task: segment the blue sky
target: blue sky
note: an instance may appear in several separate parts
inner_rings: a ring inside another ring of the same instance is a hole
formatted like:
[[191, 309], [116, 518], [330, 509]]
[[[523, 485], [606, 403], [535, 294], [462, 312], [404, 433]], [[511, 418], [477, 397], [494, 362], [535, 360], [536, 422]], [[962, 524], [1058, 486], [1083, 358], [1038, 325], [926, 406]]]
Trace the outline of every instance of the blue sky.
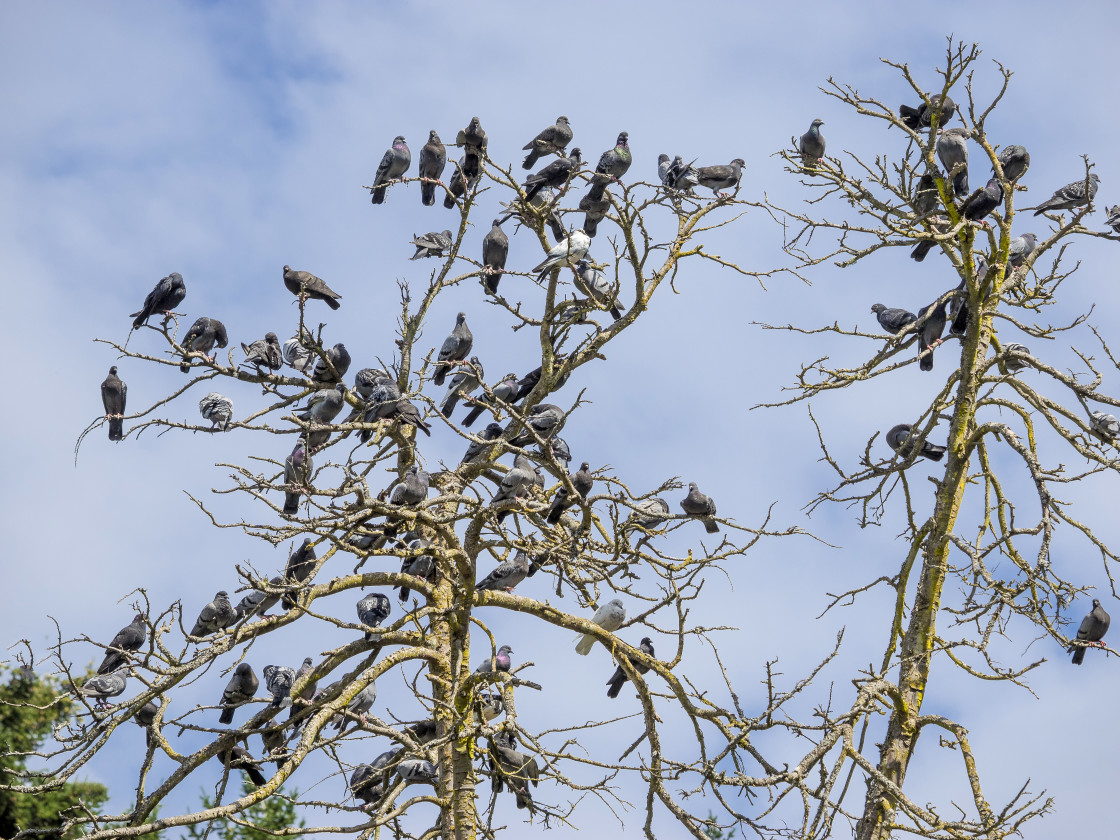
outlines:
[[[593, 160], [627, 129], [640, 176], [652, 179], [659, 151], [709, 163], [747, 160], [742, 197], [796, 204], [809, 195], [772, 155], [819, 115], [832, 153], [899, 154], [901, 138], [853, 115], [817, 90], [831, 76], [895, 106], [913, 98], [880, 56], [907, 61], [925, 84], [943, 61], [946, 31], [983, 47], [975, 81], [978, 100], [995, 92], [997, 59], [1016, 73], [989, 131], [1001, 143], [1022, 143], [1031, 150], [1030, 204], [1081, 174], [1080, 154], [1090, 154], [1102, 179], [1100, 207], [1117, 202], [1112, 79], [1102, 71], [1118, 22], [1111, 8], [947, 3], [931, 10], [885, 3], [740, 6], [574, 2], [561, 7], [520, 4], [9, 4], [0, 9], [0, 100], [7, 123], [0, 135], [0, 234], [9, 314], [5, 338], [18, 389], [1, 421], [8, 446], [3, 505], [11, 599], [0, 620], [0, 640], [50, 644], [56, 618], [63, 636], [107, 639], [129, 620], [128, 593], [139, 586], [161, 607], [179, 598], [190, 616], [220, 588], [233, 588], [233, 563], [279, 568], [287, 549], [267, 550], [235, 531], [210, 529], [183, 491], [202, 497], [228, 480], [214, 464], [258, 453], [251, 436], [146, 435], [117, 447], [93, 434], [74, 468], [73, 440], [101, 410], [97, 387], [115, 357], [93, 337], [123, 340], [132, 313], [158, 277], [177, 270], [188, 280], [187, 312], [221, 317], [236, 342], [291, 331], [294, 309], [279, 280], [284, 263], [322, 275], [345, 299], [325, 334], [346, 341], [359, 368], [391, 353], [397, 312], [396, 279], [423, 284], [429, 267], [408, 261], [411, 234], [450, 227], [450, 212], [420, 206], [413, 186], [374, 209], [363, 190], [393, 135], [405, 134], [416, 156], [430, 128], [448, 140], [477, 113], [489, 134], [491, 157], [517, 165], [526, 139], [564, 112], [586, 157]], [[804, 407], [749, 412], [755, 403], [776, 401], [804, 358], [856, 358], [868, 348], [759, 330], [751, 322], [872, 326], [871, 302], [917, 308], [957, 282], [935, 256], [916, 266], [898, 249], [850, 270], [819, 269], [810, 287], [790, 278], [759, 284], [723, 271], [690, 270], [577, 383], [591, 402], [565, 432], [576, 459], [611, 465], [636, 488], [650, 489], [671, 475], [697, 481], [727, 516], [756, 525], [773, 502], [776, 524], [805, 526], [837, 548], [803, 539], [765, 542], [706, 590], [703, 623], [739, 626], [725, 635], [733, 680], [748, 704], [769, 658], [793, 681], [847, 628], [842, 657], [825, 678], [846, 701], [855, 670], [881, 655], [887, 600], [882, 591], [818, 620], [828, 595], [896, 569], [906, 546], [897, 515], [861, 531], [851, 511], [827, 506], [807, 520], [801, 508], [831, 480]], [[1048, 658], [1030, 677], [1035, 692], [966, 680], [939, 665], [926, 707], [968, 726], [990, 800], [999, 803], [1027, 779], [1057, 798], [1054, 815], [1027, 828], [1026, 838], [1100, 831], [1114, 823], [1106, 803], [1119, 736], [1093, 700], [1117, 694], [1114, 661], [1097, 653], [1075, 671], [1055, 644], [1013, 625], [1000, 651], [1010, 665]], [[568, 636], [545, 628], [516, 646], [547, 690], [518, 701], [524, 724], [541, 728], [606, 715], [601, 687], [613, 668], [606, 656], [573, 664]], [[940, 357], [930, 380], [910, 369], [814, 405], [831, 445], [853, 464], [870, 436], [919, 413], [949, 363]], [[533, 343], [463, 283], [434, 305], [421, 345], [438, 346], [458, 311], [467, 311], [489, 376], [529, 368]], [[1091, 321], [1106, 337], [1118, 334], [1110, 242], [1086, 242], [1073, 249], [1082, 266], [1045, 317], [1059, 324], [1096, 305]], [[752, 269], [779, 265], [779, 231], [761, 213], [711, 237], [713, 251]], [[930, 742], [921, 749], [908, 788], [918, 801], [947, 802], [964, 794], [958, 757]], [[123, 730], [87, 772], [111, 785], [118, 807], [128, 800], [142, 734]], [[1110, 513], [1114, 476], [1062, 490], [1087, 520], [1120, 545]], [[1102, 566], [1089, 547], [1062, 535], [1059, 562], [1114, 605]], [[122, 364], [132, 410], [178, 386], [165, 370]], [[254, 666], [287, 655], [291, 665], [338, 642], [324, 633], [262, 642]], [[1085, 370], [1069, 345], [1104, 355], [1087, 337], [1066, 335], [1033, 349], [1073, 370]], [[460, 457], [462, 440], [442, 428], [422, 448], [429, 466]], [[616, 833], [618, 823], [587, 801], [576, 813], [585, 838]], [[177, 709], [215, 701], [225, 680], [214, 676], [176, 697]], [[528, 267], [539, 261], [539, 247], [523, 234], [512, 237], [510, 264]], [[400, 685], [382, 687], [379, 707], [408, 717], [407, 695]], [[685, 672], [716, 687], [710, 656], [698, 645]], [[498, 198], [490, 194], [469, 237], [482, 240]], [[487, 616], [497, 634], [525, 634], [517, 619]], [[199, 391], [173, 406], [170, 416], [194, 419]], [[200, 772], [187, 784], [186, 802], [217, 777]], [[342, 795], [338, 778], [323, 782], [316, 797]], [[96, 654], [76, 646], [67, 649], [79, 665]], [[917, 466], [911, 485], [933, 501]], [[633, 741], [624, 724], [606, 746]], [[258, 399], [249, 391], [233, 395], [240, 409]], [[640, 815], [631, 814], [625, 832], [639, 832]]]

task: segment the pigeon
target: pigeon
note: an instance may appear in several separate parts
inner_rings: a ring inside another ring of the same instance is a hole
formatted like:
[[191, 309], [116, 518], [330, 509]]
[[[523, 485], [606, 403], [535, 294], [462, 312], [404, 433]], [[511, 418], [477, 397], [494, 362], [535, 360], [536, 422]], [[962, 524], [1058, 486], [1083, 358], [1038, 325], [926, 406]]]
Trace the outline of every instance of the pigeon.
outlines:
[[381, 380], [389, 379], [388, 374], [384, 370], [369, 368], [365, 368], [358, 371], [355, 376], [354, 385], [354, 390], [364, 399], [371, 398], [373, 390]]
[[[238, 620], [258, 614], [263, 618], [267, 617], [267, 611], [279, 602], [281, 595], [277, 593], [269, 593], [262, 590], [256, 590], [245, 595], [235, 608]], [[281, 576], [274, 576], [268, 583], [273, 587], [282, 587], [285, 579]]]
[[287, 265], [283, 265], [283, 278], [286, 288], [299, 298], [301, 302], [308, 299], [322, 300], [333, 310], [339, 310], [341, 296], [336, 293], [320, 278], [310, 272], [293, 270]]
[[[325, 350], [323, 354], [326, 360], [318, 358], [315, 364], [311, 377], [313, 381], [324, 383], [341, 382], [348, 370], [351, 363], [351, 357], [344, 344], [340, 342]], [[329, 367], [327, 361], [331, 362]]]
[[[565, 467], [571, 462], [572, 458], [569, 446], [564, 439], [555, 435], [549, 439], [551, 456], [558, 461], [562, 461]], [[538, 451], [541, 456], [545, 457], [542, 449], [538, 446]]]
[[1031, 233], [1025, 233], [1013, 238], [1009, 244], [1009, 263], [1014, 267], [1021, 267], [1025, 261], [1033, 252], [1037, 245], [1037, 239], [1035, 234]]
[[129, 316], [134, 318], [133, 329], [137, 329], [146, 323], [151, 316], [157, 313], [169, 316], [175, 308], [181, 304], [185, 298], [186, 294], [185, 282], [180, 274], [174, 272], [159, 281], [150, 293], [146, 296], [141, 310]]
[[[297, 715], [297, 706], [306, 707], [314, 697], [318, 680], [313, 678], [306, 683], [297, 695], [292, 695], [293, 702], [289, 715], [289, 721]], [[311, 657], [306, 657], [298, 671], [296, 671], [292, 680], [293, 684], [302, 679], [313, 671], [313, 661]], [[297, 705], [296, 700], [302, 701]]]
[[[956, 294], [949, 301], [948, 315], [950, 335], [963, 336], [966, 332], [969, 315], [967, 283], [967, 279], [962, 279], [956, 290]], [[984, 275], [980, 272], [981, 267], [986, 274], [986, 262], [983, 262], [983, 258], [978, 255], [976, 256], [977, 264], [976, 271], [978, 277]]]
[[214, 347], [224, 348], [228, 345], [228, 340], [225, 326], [218, 320], [202, 316], [195, 321], [185, 336], [181, 344], [184, 350], [184, 363], [180, 365], [181, 372], [188, 373], [190, 369], [189, 360], [192, 355], [196, 353], [203, 355], [209, 362], [214, 360], [208, 355]]
[[118, 631], [107, 647], [104, 658], [97, 670], [97, 674], [104, 675], [116, 670], [127, 663], [129, 659], [127, 654], [139, 650], [146, 640], [147, 636], [147, 630], [143, 614], [137, 613], [130, 624]]
[[237, 615], [228, 598], [228, 594], [224, 591], [218, 591], [214, 599], [203, 607], [189, 635], [193, 637], [205, 637], [232, 625], [237, 619]]
[[[607, 694], [608, 698], [616, 698], [619, 694], [623, 685], [630, 679], [620, 665], [607, 682], [608, 688]], [[619, 654], [619, 658], [625, 658], [638, 674], [644, 674], [649, 671], [649, 667], [630, 658], [625, 652]], [[655, 655], [653, 645], [649, 637], [644, 637], [640, 644], [640, 651], [652, 659]]]
[[[910, 424], [900, 424], [893, 427], [887, 432], [886, 439], [889, 446], [905, 459], [909, 459], [912, 453], [911, 428]], [[927, 441], [923, 441], [919, 455], [933, 461], [940, 461], [947, 450], [946, 447], [933, 444]]]
[[243, 769], [249, 777], [251, 782], [258, 787], [264, 785], [267, 781], [261, 772], [258, 764], [244, 747], [238, 746], [232, 746], [231, 748], [218, 752], [217, 756], [225, 766], [231, 769]]
[[1108, 208], [1107, 213], [1106, 223], [1115, 233], [1120, 234], [1120, 205], [1113, 205], [1112, 207]]
[[306, 374], [314, 365], [317, 358], [308, 348], [305, 344], [315, 341], [304, 327], [301, 334], [294, 336], [286, 341], [282, 348], [283, 359], [289, 366], [302, 373]]
[[[402, 396], [395, 381], [386, 378], [379, 381], [366, 404], [362, 420], [366, 423], [374, 423], [380, 420], [397, 421], [414, 427], [430, 436], [430, 426], [424, 422], [417, 407]], [[374, 430], [365, 429], [359, 435], [363, 442], [371, 439]]]
[[574, 265], [585, 257], [590, 247], [590, 238], [582, 229], [578, 229], [559, 242], [547, 253], [546, 258], [532, 270], [543, 280], [545, 274], [556, 266], [565, 265]]
[[600, 191], [608, 184], [612, 182], [618, 182], [631, 166], [632, 156], [628, 143], [628, 132], [623, 131], [618, 134], [615, 147], [603, 153], [596, 167], [596, 175], [592, 180], [592, 193], [598, 187]]
[[[512, 401], [517, 402], [532, 392], [540, 380], [544, 366], [540, 366], [519, 379], [517, 392]], [[570, 376], [570, 369], [562, 375], [551, 388], [549, 393], [559, 390], [567, 381]], [[553, 371], [559, 370], [566, 358], [563, 354], [554, 356], [553, 363]]]
[[929, 97], [929, 105], [924, 101], [916, 108], [905, 105], [899, 106], [899, 115], [903, 123], [912, 130], [916, 131], [921, 128], [930, 126], [936, 115], [938, 126], [945, 126], [953, 116], [957, 107], [950, 97], [936, 94]]
[[494, 219], [491, 230], [483, 239], [482, 248], [483, 275], [486, 289], [491, 293], [496, 293], [500, 279], [504, 271], [509, 249], [509, 241], [507, 236], [501, 229], [502, 219]]
[[427, 257], [444, 257], [444, 251], [450, 250], [454, 243], [454, 236], [450, 230], [445, 230], [441, 232], [429, 232], [421, 236], [414, 236], [411, 242], [416, 248], [416, 252], [409, 260], [414, 260]]
[[464, 148], [467, 156], [478, 159], [487, 153], [488, 140], [486, 132], [482, 129], [479, 117], [475, 116], [466, 128], [458, 131], [456, 138], [455, 145]]
[[107, 376], [101, 385], [101, 392], [105, 415], [108, 420], [108, 440], [113, 441], [119, 441], [123, 439], [123, 417], [125, 410], [127, 394], [127, 386], [117, 375], [118, 370], [117, 366], [111, 366]]
[[509, 671], [511, 667], [511, 655], [514, 651], [509, 645], [502, 645], [495, 656], [486, 659], [476, 668], [474, 673], [482, 674], [500, 672], [504, 673]]
[[78, 693], [94, 700], [97, 707], [104, 708], [110, 704], [105, 701], [109, 698], [118, 696], [124, 692], [127, 685], [128, 666], [123, 666], [111, 672], [90, 677], [77, 689]]
[[313, 462], [307, 451], [306, 442], [301, 438], [296, 444], [291, 453], [285, 461], [285, 471], [284, 475], [286, 487], [283, 513], [288, 516], [296, 515], [299, 506], [300, 488], [309, 488], [311, 475], [313, 468]]
[[216, 392], [209, 392], [199, 402], [200, 415], [211, 422], [210, 431], [227, 431], [231, 421], [234, 407], [231, 399]]
[[945, 170], [946, 176], [952, 178], [953, 193], [959, 198], [968, 194], [968, 181], [967, 162], [968, 156], [967, 141], [971, 136], [970, 130], [963, 127], [939, 130], [936, 146], [937, 155]]
[[[626, 617], [626, 611], [621, 600], [616, 598], [610, 601], [598, 609], [593, 617], [592, 622], [607, 631], [612, 633], [621, 627]], [[581, 655], [588, 655], [594, 646], [596, 638], [592, 633], [585, 634], [579, 633], [577, 637], [576, 652]]]
[[505, 712], [505, 706], [500, 693], [496, 691], [484, 691], [478, 693], [476, 704], [476, 710], [484, 722], [489, 722], [497, 718]]
[[146, 746], [151, 747], [153, 740], [152, 726], [154, 725], [156, 715], [159, 709], [159, 705], [154, 701], [149, 701], [136, 712], [133, 719], [136, 724], [146, 730], [145, 734]]
[[710, 497], [700, 492], [696, 483], [689, 483], [689, 491], [685, 498], [681, 500], [680, 505], [687, 515], [701, 520], [705, 526], [707, 533], [716, 533], [720, 530], [718, 525], [712, 517], [717, 515], [715, 503]]
[[670, 179], [671, 162], [668, 154], [662, 153], [658, 155], [658, 175], [659, 179], [663, 185], [668, 188], [672, 188], [672, 183]]
[[501, 437], [503, 433], [501, 425], [495, 422], [491, 422], [485, 429], [477, 435], [482, 440], [479, 442], [472, 441], [468, 447], [460, 463], [461, 465], [469, 463], [479, 456], [483, 451], [489, 447], [490, 442], [494, 441]]
[[406, 473], [403, 480], [394, 487], [390, 499], [391, 504], [401, 506], [414, 506], [427, 498], [429, 487], [429, 475], [415, 462]]
[[[530, 409], [526, 418], [524, 430], [512, 439], [511, 443], [515, 446], [525, 446], [535, 442], [534, 433], [541, 438], [546, 439], [560, 431], [566, 422], [566, 417], [563, 409], [553, 404], [541, 403]], [[513, 420], [510, 425], [516, 424], [521, 421]]]
[[[305, 583], [314, 569], [317, 558], [315, 548], [311, 538], [307, 537], [303, 541], [300, 546], [293, 551], [288, 559], [284, 576], [285, 581], [292, 583]], [[284, 597], [284, 605], [286, 609], [291, 609], [288, 597]]]
[[476, 584], [476, 591], [486, 590], [512, 592], [528, 575], [530, 568], [529, 555], [519, 548], [512, 559], [508, 559], [502, 562], [481, 581]]
[[595, 195], [592, 190], [579, 201], [578, 209], [584, 212], [585, 216], [582, 228], [589, 237], [595, 237], [597, 230], [597, 225], [611, 209], [611, 200], [610, 193], [604, 189], [601, 195]]
[[[594, 483], [594, 478], [590, 471], [588, 462], [583, 462], [578, 470], [569, 476], [570, 481], [582, 500], [586, 499]], [[572, 503], [566, 487], [561, 486], [546, 516], [546, 522], [553, 525], [558, 524], [563, 513]]]
[[[503, 475], [497, 492], [492, 500], [493, 506], [517, 499], [524, 489], [535, 482], [536, 475], [533, 463], [526, 455], [518, 454], [515, 458], [514, 465]], [[513, 511], [510, 507], [497, 513], [497, 519], [499, 523]]]
[[422, 148], [419, 156], [418, 169], [418, 174], [421, 179], [421, 191], [422, 205], [431, 206], [435, 204], [435, 189], [437, 184], [443, 185], [439, 180], [446, 165], [446, 149], [435, 130], [431, 130], [428, 141]]
[[1004, 192], [1000, 180], [993, 178], [987, 182], [985, 187], [972, 194], [961, 207], [961, 215], [970, 220], [979, 222], [986, 227], [988, 226], [985, 217], [994, 210], [1004, 200]]
[[384, 785], [379, 781], [382, 777], [381, 768], [375, 769], [372, 765], [363, 763], [354, 768], [347, 785], [351, 795], [365, 803], [364, 808], [377, 804], [380, 800], [384, 793]]
[[539, 782], [539, 768], [535, 757], [517, 751], [512, 736], [499, 735], [490, 740], [489, 749], [493, 791], [499, 792], [503, 783], [515, 794], [517, 809], [533, 809], [533, 802], [529, 784], [537, 786]]
[[899, 308], [888, 308], [879, 302], [871, 307], [871, 312], [875, 314], [881, 327], [892, 334], [897, 335], [908, 325], [917, 321], [917, 316], [909, 311]]
[[1091, 430], [1102, 438], [1110, 441], [1120, 437], [1120, 423], [1115, 416], [1095, 409], [1090, 416], [1090, 422]]
[[435, 786], [438, 782], [438, 769], [436, 765], [428, 760], [413, 758], [409, 758], [399, 761], [396, 767], [396, 773], [404, 784], [408, 785], [421, 783]]
[[573, 137], [573, 133], [566, 116], [559, 116], [556, 120], [555, 124], [544, 129], [532, 140], [522, 148], [529, 151], [523, 162], [523, 168], [527, 170], [532, 168], [540, 157], [550, 154], [563, 152]]
[[477, 356], [472, 356], [467, 364], [462, 364], [459, 371], [452, 377], [447, 395], [440, 406], [441, 413], [449, 420], [460, 399], [478, 388], [484, 375], [484, 370]]
[[[1029, 168], [1030, 162], [1029, 152], [1021, 145], [1009, 145], [1001, 150], [997, 157], [1006, 180], [1010, 183], [1015, 184]], [[993, 176], [995, 171], [993, 167]]]
[[301, 411], [296, 412], [294, 416], [314, 426], [328, 426], [324, 429], [306, 430], [308, 445], [313, 451], [324, 445], [329, 439], [331, 432], [329, 427], [345, 405], [346, 385], [340, 381], [332, 388], [315, 391], [309, 398], [307, 406]]
[[742, 167], [746, 165], [744, 159], [736, 158], [728, 165], [718, 165], [699, 167], [696, 171], [698, 183], [713, 190], [716, 197], [721, 198], [725, 196], [721, 190], [737, 188], [742, 177]]
[[241, 346], [246, 356], [242, 364], [275, 371], [280, 369], [284, 361], [284, 355], [277, 336], [274, 332], [267, 332], [264, 339], [254, 341], [248, 346], [242, 342]]
[[[922, 262], [935, 245], [939, 243], [932, 239], [924, 239], [917, 244], [911, 252], [910, 257], [917, 262]], [[948, 219], [943, 216], [934, 216], [929, 218], [928, 223], [931, 232], [937, 234], [945, 234], [949, 229]]]
[[[287, 724], [271, 724], [260, 732], [265, 757], [271, 757], [278, 769], [282, 768], [287, 762], [289, 758], [286, 747], [290, 734], [290, 730]], [[267, 666], [273, 668], [277, 666]]]
[[603, 273], [594, 267], [585, 256], [576, 266], [576, 286], [594, 302], [608, 308], [612, 317], [616, 321], [620, 319], [622, 314], [614, 294], [614, 287]]
[[627, 528], [638, 527], [648, 530], [659, 528], [670, 514], [670, 508], [667, 502], [659, 497], [653, 497], [649, 499], [635, 502], [633, 506], [634, 510], [624, 524]]
[[937, 188], [935, 178], [930, 173], [925, 173], [921, 177], [915, 190], [912, 206], [918, 219], [924, 218], [936, 212], [940, 203], [940, 198]]
[[479, 158], [466, 154], [455, 164], [449, 184], [449, 189], [444, 198], [444, 208], [451, 209], [456, 206], [456, 199], [462, 198], [468, 191], [474, 189], [479, 180], [481, 173]]
[[1085, 179], [1072, 182], [1055, 191], [1051, 198], [1034, 208], [1022, 208], [1026, 210], [1034, 209], [1036, 216], [1049, 211], [1059, 212], [1087, 205], [1095, 198], [1100, 182], [1099, 176], [1094, 173], [1088, 176], [1089, 186], [1087, 197]]
[[377, 691], [375, 683], [371, 682], [357, 693], [345, 707], [350, 716], [343, 714], [335, 714], [330, 721], [337, 730], [341, 731], [351, 716], [360, 717], [362, 724], [368, 723], [367, 714], [376, 701]]
[[[380, 627], [381, 623], [391, 614], [391, 606], [389, 598], [381, 593], [376, 592], [365, 595], [356, 605], [358, 619], [363, 625], [373, 628]], [[364, 636], [364, 641], [371, 641], [376, 635], [367, 631]]]
[[1066, 652], [1073, 654], [1072, 659], [1073, 664], [1082, 665], [1087, 647], [1104, 647], [1100, 641], [1107, 632], [1110, 622], [1110, 616], [1103, 608], [1098, 599], [1092, 599], [1093, 608], [1082, 621], [1076, 635], [1076, 640], [1085, 642], [1085, 645], [1070, 644]]
[[467, 359], [473, 344], [473, 336], [466, 322], [465, 313], [459, 312], [456, 317], [456, 324], [451, 332], [445, 339], [439, 351], [433, 374], [433, 384], [441, 387], [447, 374], [454, 365]]
[[221, 703], [223, 710], [218, 722], [227, 726], [233, 722], [235, 708], [252, 700], [259, 686], [259, 681], [251, 666], [245, 662], [241, 662], [236, 668], [222, 694]]
[[933, 354], [932, 349], [941, 343], [941, 339], [946, 323], [946, 307], [948, 302], [935, 302], [921, 309], [918, 315], [918, 326], [919, 338], [918, 347], [920, 370], [928, 371], [933, 369]]
[[411, 164], [411, 153], [403, 136], [396, 136], [393, 141], [391, 147], [385, 152], [376, 172], [371, 194], [371, 202], [376, 205], [384, 203], [388, 183], [403, 176]]
[[1028, 367], [1029, 363], [1025, 360], [1031, 357], [1028, 347], [1018, 343], [1010, 343], [1004, 347], [997, 361], [998, 368], [1003, 375], [1014, 374]]
[[689, 195], [693, 194], [692, 188], [699, 185], [699, 171], [691, 163], [685, 164], [681, 155], [676, 155], [670, 164], [665, 176], [666, 185], [672, 189]]
[[[438, 573], [438, 568], [431, 554], [405, 556], [402, 561], [400, 570], [402, 574], [408, 574], [431, 583], [435, 581]], [[427, 548], [431, 543], [426, 540], [414, 540], [408, 547], [413, 550], [421, 550]], [[408, 586], [401, 586], [399, 592], [399, 599], [402, 603], [407, 600], [410, 590]]]
[[[508, 403], [513, 402], [519, 389], [517, 374], [509, 373], [491, 389], [495, 401], [499, 400]], [[496, 402], [492, 402], [488, 396], [482, 396], [474, 400], [475, 405], [465, 417], [462, 424], [469, 428], [487, 408], [492, 406], [497, 407]]]
[[808, 131], [801, 136], [798, 148], [803, 166], [816, 165], [824, 160], [826, 144], [825, 138], [820, 132], [820, 126], [825, 123], [818, 118], [813, 120]]
[[538, 192], [547, 187], [564, 189], [569, 180], [578, 172], [581, 164], [581, 151], [578, 147], [573, 149], [568, 157], [562, 157], [552, 162], [536, 173], [529, 176], [523, 185], [526, 201], [531, 201]]

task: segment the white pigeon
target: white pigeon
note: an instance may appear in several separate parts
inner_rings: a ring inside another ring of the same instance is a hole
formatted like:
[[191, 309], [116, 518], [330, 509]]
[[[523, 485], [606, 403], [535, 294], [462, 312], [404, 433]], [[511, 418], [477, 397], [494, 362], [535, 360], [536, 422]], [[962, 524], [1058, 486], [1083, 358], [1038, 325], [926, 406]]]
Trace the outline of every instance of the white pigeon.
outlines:
[[574, 265], [586, 256], [591, 243], [590, 237], [581, 229], [577, 229], [551, 249], [545, 259], [533, 271], [542, 274], [558, 265], [565, 264]]
[[[626, 611], [620, 599], [613, 599], [598, 609], [591, 621], [597, 625], [608, 631], [613, 632], [621, 627], [626, 617]], [[575, 651], [581, 655], [588, 655], [592, 649], [596, 640], [596, 636], [589, 634], [579, 634]]]

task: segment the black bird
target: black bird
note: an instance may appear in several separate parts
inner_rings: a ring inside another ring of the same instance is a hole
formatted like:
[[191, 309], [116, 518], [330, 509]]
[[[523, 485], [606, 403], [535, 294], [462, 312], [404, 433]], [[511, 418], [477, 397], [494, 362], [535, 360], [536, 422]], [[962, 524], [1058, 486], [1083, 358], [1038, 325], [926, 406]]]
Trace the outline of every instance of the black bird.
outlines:
[[[920, 369], [924, 371], [933, 370], [933, 349], [941, 343], [941, 339], [946, 323], [946, 309], [948, 301], [939, 303], [935, 302], [923, 308], [918, 314], [918, 325], [919, 339], [918, 346]], [[922, 355], [928, 349], [929, 353]]]
[[[893, 427], [887, 432], [886, 439], [889, 446], [900, 454], [902, 458], [907, 459], [911, 456], [913, 444], [911, 437], [912, 427], [908, 424], [900, 424]], [[948, 449], [944, 446], [936, 445], [923, 440], [919, 455], [932, 461], [940, 461]]]
[[97, 673], [103, 675], [114, 671], [127, 663], [128, 659], [127, 653], [135, 652], [142, 646], [147, 637], [147, 631], [144, 616], [138, 612], [130, 624], [118, 631], [109, 644], [102, 663], [97, 669]]
[[252, 757], [244, 747], [238, 746], [233, 746], [226, 750], [219, 752], [217, 756], [227, 768], [244, 770], [253, 784], [259, 787], [265, 784], [266, 780], [259, 768], [259, 764]]
[[[629, 679], [620, 664], [616, 669], [614, 673], [607, 682], [608, 688], [607, 694], [608, 698], [616, 698], [619, 694], [622, 687]], [[624, 653], [619, 653], [620, 658], [624, 657], [637, 673], [643, 675], [649, 671], [649, 667], [634, 660]], [[639, 645], [642, 653], [651, 658], [655, 656], [653, 645], [650, 637], [644, 637]]]
[[[542, 375], [543, 367], [538, 367], [520, 379], [518, 383], [518, 389], [512, 401], [516, 402], [527, 396], [536, 386]], [[553, 386], [550, 393], [557, 391], [568, 381], [571, 372], [569, 369]], [[564, 355], [555, 355], [553, 362], [553, 368], [554, 372], [562, 365], [566, 358]]]
[[961, 208], [961, 215], [970, 220], [979, 222], [985, 227], [990, 226], [985, 218], [990, 213], [1004, 200], [1004, 192], [1000, 181], [996, 178], [992, 178], [987, 183], [985, 187], [972, 194]]
[[119, 441], [123, 439], [123, 415], [125, 411], [127, 392], [127, 386], [117, 375], [118, 368], [111, 365], [108, 375], [101, 385], [101, 392], [106, 418], [109, 424], [108, 437], [110, 441]]
[[150, 317], [158, 312], [167, 316], [185, 299], [186, 293], [185, 282], [180, 274], [174, 272], [159, 281], [151, 292], [146, 296], [141, 310], [131, 315], [134, 319], [132, 329], [136, 329], [145, 324]]
[[[284, 576], [287, 583], [301, 584], [307, 581], [313, 570], [317, 559], [315, 549], [310, 538], [305, 538], [302, 544], [289, 557]], [[296, 605], [297, 592], [284, 593], [281, 603], [285, 610], [292, 610]]]

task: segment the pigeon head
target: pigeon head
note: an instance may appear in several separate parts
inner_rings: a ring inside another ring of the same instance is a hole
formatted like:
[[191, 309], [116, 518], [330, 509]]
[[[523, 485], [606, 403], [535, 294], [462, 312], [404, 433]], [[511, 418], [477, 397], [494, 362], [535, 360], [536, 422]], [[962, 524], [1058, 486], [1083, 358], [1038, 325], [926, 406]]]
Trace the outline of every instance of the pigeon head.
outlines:
[[436, 143], [440, 142], [440, 138], [435, 130], [431, 130], [429, 136], [429, 143]]
[[628, 132], [622, 131], [618, 136], [616, 143], [617, 145], [626, 146], [628, 139]]
[[567, 125], [569, 121], [566, 116], [559, 116], [556, 120], [556, 124], [562, 124]]
[[570, 157], [576, 160], [577, 162], [582, 160], [582, 155], [580, 147], [574, 147], [571, 152]]
[[110, 367], [109, 372], [110, 375], [116, 375], [118, 370], [116, 365]]
[[824, 124], [824, 121], [818, 118], [813, 120], [811, 127], [813, 129], [819, 129], [820, 126]]

